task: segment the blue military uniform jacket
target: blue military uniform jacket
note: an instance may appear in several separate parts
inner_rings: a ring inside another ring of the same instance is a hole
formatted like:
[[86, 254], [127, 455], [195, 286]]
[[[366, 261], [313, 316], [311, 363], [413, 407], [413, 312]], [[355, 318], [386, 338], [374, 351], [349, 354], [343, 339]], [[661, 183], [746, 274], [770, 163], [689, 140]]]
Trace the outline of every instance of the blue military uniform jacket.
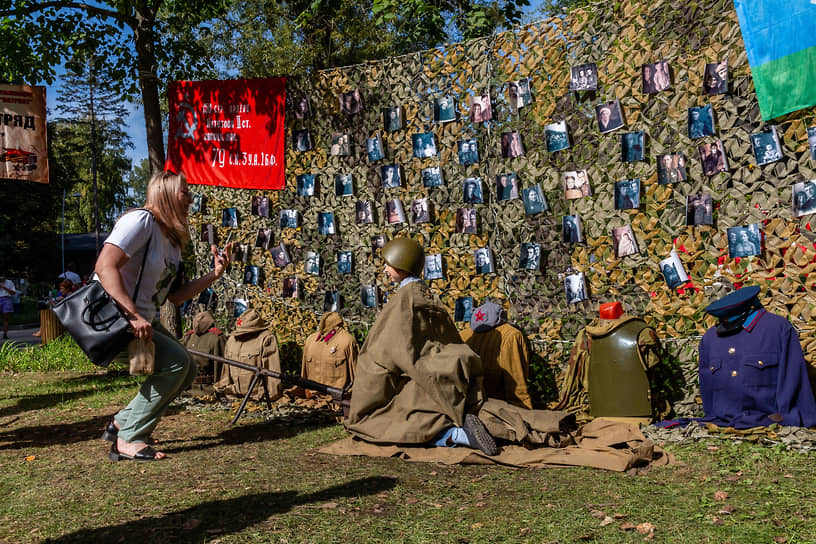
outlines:
[[727, 336], [718, 336], [714, 326], [705, 333], [699, 348], [699, 381], [705, 416], [697, 421], [742, 429], [779, 423], [783, 425], [808, 427], [816, 425], [816, 404], [807, 374], [806, 366], [796, 330], [786, 319], [760, 308], [745, 321], [740, 332]]

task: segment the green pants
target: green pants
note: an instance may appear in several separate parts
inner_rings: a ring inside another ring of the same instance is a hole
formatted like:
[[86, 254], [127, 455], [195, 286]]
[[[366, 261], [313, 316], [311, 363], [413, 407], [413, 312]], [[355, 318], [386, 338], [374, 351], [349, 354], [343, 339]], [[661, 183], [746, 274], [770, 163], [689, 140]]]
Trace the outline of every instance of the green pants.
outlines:
[[154, 373], [146, 378], [138, 393], [127, 406], [115, 415], [116, 422], [121, 426], [118, 436], [128, 442], [143, 442], [149, 437], [172, 400], [191, 385], [197, 373], [197, 366], [193, 359], [176, 338], [158, 323], [153, 323], [153, 341], [155, 345], [155, 360]]

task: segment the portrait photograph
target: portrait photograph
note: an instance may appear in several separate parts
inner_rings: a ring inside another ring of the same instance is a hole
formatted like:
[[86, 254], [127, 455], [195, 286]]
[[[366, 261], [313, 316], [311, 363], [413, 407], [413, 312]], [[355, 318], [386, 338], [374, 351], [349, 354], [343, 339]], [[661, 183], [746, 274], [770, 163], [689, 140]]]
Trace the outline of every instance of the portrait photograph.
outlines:
[[355, 89], [351, 91], [342, 93], [339, 95], [340, 109], [343, 114], [352, 115], [359, 113], [363, 110], [363, 105], [359, 89]]
[[378, 235], [375, 235], [370, 238], [371, 247], [372, 255], [376, 255], [378, 250], [383, 248], [387, 241], [386, 235], [382, 234]]
[[579, 170], [577, 171], [567, 171], [562, 174], [562, 183], [564, 190], [565, 199], [570, 200], [585, 197], [592, 196], [591, 187], [588, 180], [588, 176], [586, 170]]
[[549, 152], [554, 152], [570, 148], [570, 145], [567, 129], [566, 121], [561, 121], [545, 125], [545, 140], [548, 153]]
[[421, 170], [421, 175], [423, 186], [427, 188], [434, 187], [443, 186], [443, 179], [442, 172], [440, 167], [429, 167]]
[[638, 209], [640, 202], [641, 184], [640, 179], [627, 179], [615, 181], [614, 191], [615, 209], [619, 210], [632, 209]]
[[472, 311], [474, 306], [474, 302], [473, 298], [468, 296], [469, 297], [460, 297], [456, 299], [454, 311], [454, 321], [459, 322], [469, 322], [472, 317]]
[[474, 256], [475, 260], [475, 272], [478, 274], [489, 274], [495, 272], [492, 253], [489, 247], [476, 249]]
[[706, 63], [705, 68], [703, 82], [703, 92], [708, 95], [725, 94], [728, 90], [728, 62], [727, 59], [717, 63]]
[[652, 64], [646, 64], [642, 65], [642, 86], [644, 94], [653, 94], [670, 88], [670, 81], [669, 66], [667, 60], [663, 60]]
[[582, 242], [583, 240], [580, 216], [576, 214], [574, 215], [567, 215], [562, 217], [562, 241], [569, 244], [578, 243]]
[[578, 303], [587, 299], [586, 288], [585, 289], [584, 274], [581, 272], [569, 275], [566, 275], [564, 279], [566, 300], [568, 304]]
[[686, 216], [687, 225], [713, 225], [713, 199], [711, 194], [698, 193], [687, 195]]
[[336, 231], [333, 212], [318, 212], [318, 234], [329, 235], [335, 234]]
[[765, 165], [782, 159], [782, 155], [781, 148], [777, 132], [776, 126], [771, 126], [770, 129], [757, 133], [751, 134], [750, 138], [755, 158], [758, 165]]
[[412, 200], [411, 204], [411, 223], [414, 224], [428, 223], [430, 220], [430, 214], [428, 198], [420, 198]]
[[548, 206], [542, 190], [540, 184], [535, 185], [527, 188], [521, 189], [521, 197], [523, 201], [524, 210], [526, 215], [532, 215], [548, 211]]
[[372, 308], [376, 308], [378, 304], [378, 285], [361, 285], [360, 290], [361, 303], [365, 307]]
[[465, 166], [475, 164], [479, 161], [479, 156], [477, 146], [477, 141], [474, 137], [469, 139], [461, 140], [457, 142], [459, 163]]
[[393, 132], [401, 130], [403, 126], [402, 115], [402, 110], [401, 106], [396, 106], [392, 107], [383, 108], [383, 114], [384, 130], [388, 132]]
[[643, 131], [636, 131], [622, 134], [621, 141], [622, 162], [636, 162], [644, 160], [645, 140], [645, 135]]
[[805, 215], [816, 213], [816, 180], [810, 180], [808, 181], [795, 183], [793, 187], [793, 215], [796, 217], [801, 217]]
[[435, 123], [445, 123], [455, 121], [457, 117], [456, 106], [456, 101], [452, 96], [448, 95], [439, 98], [435, 98], [433, 103], [434, 119]]
[[520, 132], [516, 131], [506, 132], [501, 134], [501, 152], [503, 158], [514, 158], [522, 156], [525, 154]]
[[256, 216], [265, 217], [269, 217], [269, 201], [268, 197], [263, 196], [259, 195], [254, 195], [251, 200], [251, 215]]
[[511, 108], [516, 111], [525, 106], [532, 104], [532, 97], [529, 78], [523, 78], [517, 81], [510, 82], [508, 88], [508, 101]]
[[402, 184], [400, 168], [398, 164], [390, 164], [381, 166], [381, 172], [382, 184], [384, 189], [391, 189], [400, 187]]
[[475, 209], [458, 208], [456, 214], [455, 229], [457, 233], [473, 234], [477, 234], [477, 214]]
[[674, 249], [672, 249], [669, 257], [660, 261], [659, 266], [665, 281], [669, 289], [674, 289], [684, 284], [689, 281], [688, 276], [678, 255]]
[[330, 155], [333, 156], [347, 156], [351, 154], [350, 135], [346, 133], [333, 133], [331, 138]]
[[615, 100], [596, 106], [596, 113], [599, 129], [602, 134], [610, 132], [623, 127], [624, 123], [619, 101], [616, 98]]
[[299, 96], [294, 99], [294, 114], [296, 119], [303, 119], [310, 118], [312, 115], [309, 100], [307, 96]]
[[383, 144], [379, 132], [373, 136], [373, 137], [366, 139], [366, 146], [368, 161], [371, 162], [375, 162], [384, 158]]
[[268, 249], [271, 242], [272, 234], [271, 229], [265, 228], [259, 228], [257, 232], [254, 247], [264, 249]]
[[386, 216], [388, 224], [394, 224], [405, 223], [406, 219], [402, 203], [399, 199], [395, 199], [386, 201]]
[[289, 277], [283, 279], [282, 298], [299, 298], [299, 279], [296, 277]]
[[216, 233], [214, 225], [210, 223], [202, 224], [201, 230], [200, 241], [213, 246], [216, 242]]
[[463, 202], [470, 204], [479, 204], [483, 203], [483, 198], [481, 178], [476, 177], [474, 178], [465, 178], [463, 181]]
[[335, 193], [337, 197], [353, 196], [354, 192], [353, 187], [353, 177], [351, 173], [342, 173], [340, 174], [336, 174], [334, 179], [335, 189]]
[[192, 193], [192, 202], [188, 213], [205, 213], [206, 208], [205, 205], [205, 195], [198, 193]]
[[520, 247], [519, 268], [525, 270], [540, 270], [540, 244], [534, 243], [522, 243]]
[[442, 259], [441, 254], [437, 254], [433, 255], [426, 255], [425, 258], [423, 276], [425, 280], [439, 279], [443, 279], [442, 264]]
[[288, 252], [284, 244], [282, 243], [270, 250], [273, 262], [277, 268], [283, 268], [290, 264], [291, 260]]
[[597, 66], [594, 62], [576, 66], [570, 68], [570, 78], [569, 91], [582, 91], [597, 90], [598, 77], [597, 76]]
[[234, 246], [233, 262], [237, 262], [248, 263], [251, 251], [251, 244], [242, 243]]
[[372, 202], [368, 200], [365, 200], [356, 202], [355, 208], [356, 214], [356, 224], [366, 224], [373, 223], [373, 217]]
[[511, 172], [512, 173], [500, 174], [496, 176], [496, 189], [497, 201], [502, 201], [518, 199], [519, 195], [518, 182], [516, 174]]
[[255, 265], [250, 265], [245, 267], [243, 283], [249, 285], [258, 285], [260, 280], [260, 267]]
[[719, 140], [712, 143], [707, 143], [699, 145], [699, 150], [704, 173], [710, 177], [718, 173], [728, 171], [728, 165], [722, 141]]
[[311, 275], [320, 275], [320, 256], [318, 253], [311, 251], [306, 251], [304, 259], [304, 273]]
[[205, 309], [208, 310], [215, 307], [216, 298], [214, 290], [211, 288], [205, 288], [199, 295], [197, 299], [197, 303], [199, 307], [203, 306], [202, 311]]
[[294, 147], [295, 151], [300, 152], [310, 151], [312, 148], [311, 136], [308, 130], [299, 130], [293, 131]]
[[291, 209], [284, 209], [280, 211], [280, 228], [298, 228], [298, 214], [297, 210]]
[[688, 134], [690, 139], [697, 139], [706, 136], [711, 136], [715, 135], [714, 127], [713, 110], [711, 104], [700, 107], [692, 107], [688, 109]]
[[762, 249], [762, 237], [759, 222], [745, 226], [737, 226], [727, 228], [727, 233], [730, 258], [753, 256], [757, 256], [761, 255]]
[[490, 94], [471, 96], [470, 115], [470, 121], [473, 123], [479, 123], [492, 120], [492, 108]]
[[437, 152], [434, 133], [430, 132], [425, 133], [416, 133], [412, 135], [412, 142], [413, 156], [417, 158], [427, 158], [436, 156]]
[[687, 173], [685, 167], [685, 155], [681, 152], [677, 152], [658, 155], [657, 160], [658, 183], [662, 185], [686, 181], [687, 177]]
[[339, 291], [325, 291], [324, 293], [323, 312], [336, 312], [341, 309], [341, 305], [340, 301], [341, 295]]
[[812, 127], [807, 128], [808, 141], [808, 145], [810, 153], [810, 159], [816, 162], [816, 126]]
[[301, 174], [296, 176], [296, 190], [298, 196], [314, 196], [315, 192], [315, 174]]
[[614, 228], [612, 231], [612, 236], [614, 243], [615, 257], [619, 259], [639, 252], [632, 229], [630, 225], [625, 225], [625, 226]]
[[238, 228], [238, 213], [237, 208], [231, 207], [222, 209], [222, 227]]
[[342, 251], [338, 253], [337, 264], [337, 270], [338, 274], [351, 274], [353, 266], [352, 255], [352, 251]]
[[232, 300], [233, 312], [233, 317], [238, 318], [249, 308], [249, 304], [247, 299], [240, 298], [236, 298]]

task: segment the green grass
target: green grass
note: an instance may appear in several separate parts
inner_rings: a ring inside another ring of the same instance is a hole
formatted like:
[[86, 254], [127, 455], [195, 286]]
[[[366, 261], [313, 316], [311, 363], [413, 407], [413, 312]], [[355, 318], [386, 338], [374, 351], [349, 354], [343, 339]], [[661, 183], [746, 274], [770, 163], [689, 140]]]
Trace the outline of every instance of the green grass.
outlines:
[[45, 345], [28, 346], [7, 342], [0, 346], [0, 371], [11, 372], [72, 370], [91, 370], [96, 368], [69, 335], [63, 335]]

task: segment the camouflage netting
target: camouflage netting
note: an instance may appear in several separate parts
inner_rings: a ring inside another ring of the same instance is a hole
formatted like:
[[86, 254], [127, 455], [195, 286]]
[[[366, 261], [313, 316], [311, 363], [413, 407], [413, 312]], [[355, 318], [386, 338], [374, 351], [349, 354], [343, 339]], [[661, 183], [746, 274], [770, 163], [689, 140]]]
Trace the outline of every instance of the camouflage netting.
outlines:
[[[360, 304], [360, 284], [386, 284], [380, 255], [371, 253], [371, 235], [410, 235], [425, 245], [427, 254], [442, 254], [445, 278], [428, 282], [453, 312], [455, 298], [472, 294], [478, 304], [488, 298], [505, 303], [511, 319], [527, 333], [538, 356], [532, 368], [532, 392], [539, 406], [555, 399], [557, 377], [577, 332], [596, 316], [598, 303], [620, 299], [629, 313], [643, 316], [665, 341], [668, 359], [685, 378], [676, 409], [685, 415], [695, 412], [696, 349], [700, 336], [714, 321], [700, 311], [708, 302], [729, 292], [735, 284], [761, 284], [766, 307], [790, 319], [799, 331], [806, 354], [812, 350], [816, 250], [807, 217], [795, 219], [790, 206], [793, 183], [815, 178], [808, 152], [806, 127], [816, 124], [814, 108], [775, 119], [785, 158], [765, 166], [755, 166], [749, 135], [764, 129], [735, 12], [731, 0], [704, 0], [699, 2], [627, 0], [608, 2], [487, 38], [350, 67], [325, 71], [310, 79], [287, 80], [287, 187], [279, 192], [263, 192], [198, 186], [207, 199], [207, 210], [192, 217], [193, 231], [199, 234], [202, 222], [219, 225], [222, 208], [238, 207], [241, 223], [231, 240], [252, 245], [259, 226], [274, 229], [273, 245], [284, 242], [294, 263], [281, 270], [275, 267], [268, 251], [254, 249], [248, 262], [264, 269], [263, 287], [241, 285], [243, 266], [234, 266], [226, 279], [215, 286], [222, 316], [233, 298], [247, 298], [294, 350], [315, 327], [327, 289], [342, 293], [343, 314], [362, 338], [376, 313]], [[551, 209], [547, 212], [526, 217], [521, 200], [495, 201], [495, 175], [515, 171], [521, 188], [540, 184]], [[759, 222], [764, 225], [765, 243], [762, 257], [729, 259], [725, 228]], [[463, 203], [462, 181], [466, 176], [482, 178], [486, 203], [477, 205], [479, 235], [455, 233], [455, 212]], [[430, 224], [389, 226], [384, 219], [385, 200], [399, 198], [406, 208], [417, 197], [428, 197], [433, 206]], [[687, 156], [688, 181], [672, 185], [657, 184], [656, 155], [677, 150]], [[650, 96], [641, 92], [640, 65], [666, 59], [672, 70], [672, 88]], [[714, 226], [685, 226], [686, 195], [709, 192], [715, 201]], [[711, 103], [714, 108], [716, 136], [691, 141], [687, 127], [687, 108]], [[697, 145], [719, 139], [724, 143], [730, 170], [712, 177], [704, 176]], [[657, 265], [675, 248], [694, 286], [676, 291], [668, 290]], [[726, 59], [729, 67], [729, 94], [708, 96], [701, 90], [705, 64]], [[604, 136], [598, 132], [594, 106], [618, 98], [624, 112], [625, 128]], [[640, 209], [614, 210], [614, 181], [639, 177], [643, 183]], [[569, 93], [569, 67], [590, 62], [598, 64], [599, 83], [597, 92]], [[594, 196], [570, 201], [564, 200], [560, 172], [587, 169]], [[621, 132], [646, 132], [646, 161], [630, 163], [621, 162]], [[534, 103], [516, 113], [507, 106], [508, 82], [530, 76]], [[544, 125], [566, 119], [572, 148], [554, 153], [546, 152]], [[631, 224], [640, 253], [616, 260], [610, 230]], [[585, 273], [590, 300], [567, 305], [562, 277], [576, 270]], [[487, 92], [491, 95], [494, 121], [475, 125], [468, 121], [469, 96]], [[578, 213], [582, 219], [586, 243], [571, 246], [561, 241], [561, 216]], [[458, 101], [459, 121], [442, 124], [433, 123], [433, 99], [452, 94]], [[433, 130], [439, 156], [421, 160], [412, 156], [411, 134]], [[526, 155], [513, 159], [501, 158], [500, 134], [515, 129], [521, 131]], [[518, 269], [521, 242], [541, 243], [541, 271]], [[457, 161], [457, 141], [470, 137], [478, 139], [480, 162], [466, 168]], [[365, 109], [358, 115], [341, 114], [337, 95], [359, 88]], [[476, 275], [473, 250], [487, 246], [494, 252], [496, 274]], [[379, 167], [394, 163], [402, 165], [403, 187], [383, 190]], [[404, 109], [404, 129], [384, 132], [382, 109], [399, 105]], [[351, 156], [329, 156], [332, 132], [352, 134]], [[378, 132], [384, 137], [386, 159], [368, 162], [364, 141]], [[317, 173], [317, 190], [314, 197], [296, 196], [295, 175]], [[375, 210], [375, 224], [356, 225], [355, 201], [372, 200]], [[355, 196], [335, 198], [334, 175], [353, 173]], [[305, 152], [292, 151], [292, 131], [309, 129], [315, 149]], [[445, 181], [442, 187], [424, 188], [420, 169], [439, 165]], [[303, 274], [303, 252], [318, 251], [322, 260], [320, 277]], [[338, 234], [317, 234], [317, 213], [334, 211]], [[294, 97], [308, 96], [314, 116], [299, 121], [291, 112]], [[250, 215], [251, 198], [258, 193], [270, 198], [270, 218]], [[279, 229], [279, 210], [299, 209], [302, 227]], [[353, 250], [354, 275], [337, 274], [337, 251]], [[300, 299], [282, 298], [283, 278], [300, 277]], [[205, 245], [197, 241], [200, 270], [210, 267]], [[232, 229], [218, 228], [221, 241]]]

